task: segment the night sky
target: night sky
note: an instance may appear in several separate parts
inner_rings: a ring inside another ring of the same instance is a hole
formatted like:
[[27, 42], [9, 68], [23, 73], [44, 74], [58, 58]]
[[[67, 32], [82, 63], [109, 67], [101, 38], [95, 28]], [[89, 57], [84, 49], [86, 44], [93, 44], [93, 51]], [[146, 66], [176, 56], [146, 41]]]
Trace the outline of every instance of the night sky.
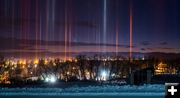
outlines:
[[[180, 0], [0, 0], [0, 54], [6, 55], [7, 54], [13, 54], [20, 55], [24, 53], [28, 55], [30, 53], [37, 55], [48, 55], [68, 53], [80, 52], [130, 52], [129, 48], [132, 47], [132, 52], [167, 52], [180, 53]], [[130, 45], [130, 29], [132, 29], [132, 45]], [[130, 27], [132, 22], [132, 28]]]

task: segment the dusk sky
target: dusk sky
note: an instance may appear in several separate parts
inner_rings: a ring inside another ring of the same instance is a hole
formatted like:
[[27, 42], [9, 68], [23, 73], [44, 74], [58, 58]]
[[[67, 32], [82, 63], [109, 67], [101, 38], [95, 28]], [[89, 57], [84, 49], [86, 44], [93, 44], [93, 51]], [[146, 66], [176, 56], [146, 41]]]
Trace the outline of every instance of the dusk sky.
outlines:
[[[180, 53], [180, 0], [0, 0], [0, 54], [10, 54], [33, 53], [42, 54], [40, 53], [49, 54], [53, 53], [76, 52], [129, 52], [130, 42], [130, 23], [132, 22], [132, 52], [166, 52]], [[132, 15], [132, 21], [129, 20]]]

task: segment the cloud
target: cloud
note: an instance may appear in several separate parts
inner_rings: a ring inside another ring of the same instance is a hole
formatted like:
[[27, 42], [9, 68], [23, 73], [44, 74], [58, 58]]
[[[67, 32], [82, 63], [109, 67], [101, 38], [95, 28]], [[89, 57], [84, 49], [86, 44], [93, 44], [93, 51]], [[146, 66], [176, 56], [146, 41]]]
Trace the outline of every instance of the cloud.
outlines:
[[[38, 40], [22, 39], [12, 38], [8, 38], [0, 37], [0, 43], [1, 45], [0, 50], [12, 49], [29, 50], [33, 50], [44, 51], [46, 50], [46, 46], [51, 47], [64, 47], [65, 43], [64, 41], [52, 41]], [[71, 45], [71, 47], [92, 47], [101, 46], [114, 47], [118, 46], [120, 48], [129, 48], [130, 46], [125, 44], [123, 45], [124, 44], [115, 45], [117, 44], [106, 43], [108, 44], [104, 43], [93, 43], [77, 42], [66, 42], [66, 43]], [[134, 48], [137, 46], [132, 46], [132, 48]], [[39, 42], [38, 43], [38, 44], [35, 43]]]
[[141, 45], [146, 46], [151, 45], [151, 43], [147, 41], [144, 41], [140, 43]]
[[141, 48], [142, 51], [146, 51], [146, 49], [145, 48]]
[[162, 45], [168, 45], [168, 43], [166, 42], [162, 42], [158, 44]]
[[153, 50], [153, 48], [145, 48], [148, 50]]
[[159, 49], [171, 50], [175, 49], [177, 48], [173, 48], [165, 47], [159, 47]]

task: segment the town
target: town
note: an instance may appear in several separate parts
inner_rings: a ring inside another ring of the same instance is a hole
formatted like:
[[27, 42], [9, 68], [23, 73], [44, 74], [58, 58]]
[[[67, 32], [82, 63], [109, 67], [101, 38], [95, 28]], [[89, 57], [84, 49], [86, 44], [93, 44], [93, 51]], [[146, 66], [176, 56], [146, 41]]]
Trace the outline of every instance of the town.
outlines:
[[74, 58], [69, 58], [65, 60], [56, 58], [40, 59], [29, 60], [23, 59], [17, 59], [13, 58], [9, 59], [1, 58], [0, 61], [0, 84], [3, 85], [19, 84], [42, 83], [52, 83], [60, 81], [67, 82], [89, 81], [100, 82], [105, 82], [109, 81], [110, 82], [114, 80], [118, 81], [120, 83], [129, 84], [152, 83], [153, 83], [153, 78], [156, 77], [154, 81], [156, 83], [162, 83], [167, 82], [166, 80], [162, 81], [162, 76], [165, 75], [175, 75], [179, 76], [180, 72], [180, 61], [177, 57], [177, 59], [170, 60], [151, 58], [150, 57], [144, 58], [135, 58], [131, 60], [129, 58], [125, 58], [121, 56], [111, 57], [105, 57], [96, 55], [92, 57], [88, 57], [84, 55], [80, 55]]

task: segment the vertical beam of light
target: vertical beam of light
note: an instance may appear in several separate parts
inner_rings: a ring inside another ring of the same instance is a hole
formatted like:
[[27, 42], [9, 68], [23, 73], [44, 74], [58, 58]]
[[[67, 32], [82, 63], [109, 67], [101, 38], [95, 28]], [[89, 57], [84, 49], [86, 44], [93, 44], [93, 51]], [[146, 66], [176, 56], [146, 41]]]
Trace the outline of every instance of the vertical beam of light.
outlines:
[[15, 10], [14, 6], [15, 8], [14, 0], [12, 2], [12, 10], [11, 8], [12, 12], [12, 17], [11, 18], [12, 22], [11, 31], [12, 42], [10, 43], [12, 43], [12, 47], [14, 47], [14, 20], [15, 12], [14, 8]]
[[129, 45], [130, 43], [129, 52], [130, 61], [132, 61], [132, 20], [133, 22], [132, 17], [133, 17], [132, 14], [132, 4], [131, 0], [130, 1], [130, 41]]
[[68, 28], [67, 21], [67, 1], [65, 1], [65, 18], [64, 16], [65, 20], [65, 29], [64, 36], [65, 34], [64, 39], [65, 37], [64, 42], [64, 60], [66, 60], [66, 56], [68, 56], [66, 54], [67, 50], [66, 52], [67, 48], [67, 35], [68, 31], [66, 30], [68, 29], [67, 26]]
[[36, 0], [36, 6], [35, 19], [36, 20], [35, 24], [36, 22], [35, 27], [35, 34], [36, 32], [35, 37], [36, 43], [35, 47], [36, 47], [35, 59], [38, 59], [38, 33], [39, 29], [38, 25], [39, 21], [38, 16], [39, 15], [38, 12], [39, 14], [38, 9], [39, 11], [38, 6], [38, 0]]
[[[27, 5], [27, 18], [30, 19], [30, 15], [31, 13], [30, 14], [31, 10], [31, 1], [29, 0], [27, 3], [28, 7]], [[26, 29], [27, 35], [27, 39], [29, 39], [30, 29], [30, 21], [28, 21], [27, 24], [27, 31]], [[27, 43], [29, 43], [29, 40], [27, 40]]]
[[107, 0], [104, 0], [103, 5], [103, 41], [104, 47], [103, 48], [103, 52], [106, 52], [106, 45], [105, 47], [106, 42], [107, 28]]
[[[59, 33], [58, 37], [61, 38], [62, 34], [61, 36], [62, 33], [61, 28], [62, 30], [61, 26], [58, 30], [60, 31], [58, 31]], [[63, 57], [62, 56], [64, 55], [64, 59], [65, 57], [65, 55], [64, 54], [66, 53], [64, 52], [65, 53], [62, 55], [58, 55], [58, 58], [63, 59]], [[58, 44], [58, 50], [61, 50], [62, 46], [61, 48], [61, 44]], [[65, 44], [64, 42], [64, 46], [65, 48]], [[59, 16], [60, 18], [62, 17], [60, 16]], [[64, 11], [65, 11], [65, 10], [64, 9]], [[64, 20], [64, 19], [63, 18], [63, 20]], [[65, 22], [64, 21], [64, 23], [65, 23]], [[64, 24], [64, 26], [65, 26], [65, 25]], [[64, 37], [65, 39], [65, 36]], [[64, 41], [65, 43], [65, 40]], [[65, 50], [65, 49], [64, 48], [64, 50]]]
[[[23, 12], [25, 8], [22, 7], [24, 7], [24, 3], [23, 0], [21, 0], [20, 13], [21, 20], [20, 25], [21, 23], [20, 30], [20, 36], [23, 41], [22, 43], [24, 43], [24, 39], [23, 36], [24, 38], [23, 32], [23, 28], [24, 30], [23, 26], [24, 24], [23, 17], [24, 19], [23, 15], [24, 13]], [[22, 58], [22, 56], [23, 50], [21, 48], [20, 52], [21, 50], [20, 54], [20, 58]]]
[[[100, 36], [101, 32], [100, 34], [101, 30], [100, 27], [101, 29], [101, 27], [99, 23], [98, 23], [97, 27], [96, 40], [97, 38], [98, 48], [98, 52], [102, 51], [101, 50], [100, 42], [101, 42]], [[98, 21], [98, 19], [95, 20]], [[99, 18], [99, 17], [98, 16], [98, 18]]]
[[71, 31], [72, 33], [71, 28], [71, 22], [69, 25], [69, 47], [68, 45], [69, 49], [68, 47], [68, 54], [69, 52], [68, 57], [71, 57]]
[[68, 28], [68, 58], [72, 57], [71, 56], [71, 40], [72, 26], [72, 2], [70, 2], [70, 6], [68, 12], [69, 12], [68, 17], [69, 22], [67, 23], [69, 23]]
[[118, 46], [119, 41], [117, 40], [119, 40], [118, 35], [119, 35], [118, 32], [118, 21], [116, 24], [116, 57], [118, 54], [118, 48], [119, 44]]
[[98, 42], [98, 52], [102, 51], [101, 50], [101, 44], [100, 46], [101, 40], [101, 24], [99, 24], [98, 27], [97, 33], [98, 32], [96, 36], [97, 36]]
[[[42, 39], [42, 14], [40, 10], [39, 21], [39, 47], [40, 49]], [[39, 51], [39, 53], [40, 51], [39, 56], [43, 57], [42, 56], [41, 50]], [[39, 50], [39, 49], [38, 48], [38, 50]]]
[[[26, 41], [27, 37], [27, 33], [28, 35], [27, 29], [28, 25], [28, 21], [26, 22], [25, 23], [23, 19], [23, 29], [24, 37], [23, 35], [24, 42], [22, 43], [27, 44], [27, 39]], [[23, 7], [23, 18], [28, 19], [28, 8], [29, 10], [28, 4], [29, 6], [28, 2], [26, 2], [22, 1], [24, 2]], [[23, 57], [25, 56], [24, 54]]]
[[[46, 0], [46, 29], [45, 34], [46, 46], [45, 45], [46, 49], [47, 51], [48, 49], [48, 45], [49, 37], [48, 39], [49, 31], [49, 0]], [[47, 57], [47, 54], [45, 54], [45, 57]]]
[[118, 23], [119, 19], [118, 18], [118, 2], [116, 2], [116, 10], [117, 8], [116, 15], [116, 21], [115, 19], [116, 23], [116, 56], [118, 56], [118, 42], [119, 44], [118, 39], [119, 41], [118, 35], [119, 37], [118, 30], [119, 24]]
[[[90, 41], [90, 29], [88, 27], [86, 33], [87, 31], [87, 42], [89, 45]], [[87, 1], [87, 8], [88, 12], [87, 10], [87, 16], [90, 21], [91, 19], [91, 18], [89, 10], [90, 6], [89, 8], [89, 1]], [[87, 21], [87, 24], [89, 24], [89, 21]], [[87, 51], [89, 51], [88, 49]]]
[[52, 16], [52, 20], [51, 18], [52, 25], [51, 23], [52, 27], [51, 29], [52, 29], [51, 35], [52, 33], [52, 39], [56, 39], [54, 38], [55, 36], [55, 4], [56, 0], [51, 0], [52, 2], [51, 8]]
[[97, 26], [96, 32], [95, 35], [97, 40], [98, 46], [98, 50], [96, 51], [100, 52], [101, 50], [100, 41], [101, 43], [101, 36], [100, 38], [101, 32], [101, 26], [100, 17], [99, 17], [95, 18], [95, 19]]

